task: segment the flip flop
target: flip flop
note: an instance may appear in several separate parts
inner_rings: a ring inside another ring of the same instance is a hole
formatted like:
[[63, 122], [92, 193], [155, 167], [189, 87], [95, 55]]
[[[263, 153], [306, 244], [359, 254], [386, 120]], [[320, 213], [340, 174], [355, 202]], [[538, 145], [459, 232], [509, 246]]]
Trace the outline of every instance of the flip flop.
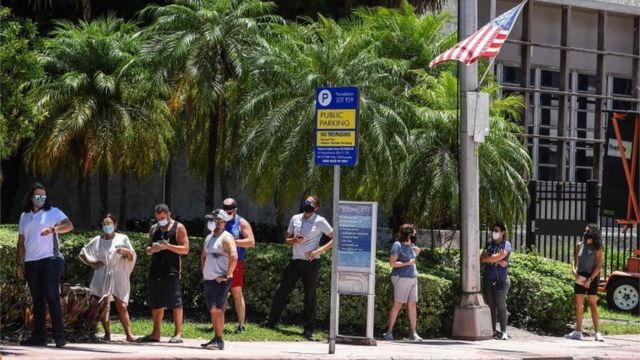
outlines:
[[154, 338], [150, 336], [152, 335], [148, 335], [141, 337], [136, 340], [138, 342], [143, 343], [160, 342], [160, 340]]
[[178, 344], [179, 343], [183, 343], [183, 338], [182, 340], [181, 336], [174, 336], [169, 339], [168, 343]]

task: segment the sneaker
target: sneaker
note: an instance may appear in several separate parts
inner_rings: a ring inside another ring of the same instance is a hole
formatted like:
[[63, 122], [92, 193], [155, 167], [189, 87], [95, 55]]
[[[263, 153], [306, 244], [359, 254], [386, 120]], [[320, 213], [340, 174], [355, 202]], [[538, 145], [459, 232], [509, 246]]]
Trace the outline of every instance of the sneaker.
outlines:
[[386, 340], [394, 340], [393, 332], [392, 331], [388, 331], [383, 334], [383, 339]]
[[415, 331], [413, 334], [409, 336], [408, 340], [418, 342], [424, 341], [423, 340]]
[[206, 349], [213, 350], [223, 350], [224, 348], [224, 342], [221, 338], [215, 337], [209, 341], [209, 342], [201, 344], [201, 347]]
[[600, 333], [602, 332], [596, 332], [595, 335], [595, 341], [605, 342], [604, 341], [604, 339], [602, 334]]
[[45, 339], [41, 339], [32, 337], [30, 337], [21, 341], [20, 340], [20, 345], [23, 346], [47, 346], [47, 342]]
[[583, 336], [582, 332], [573, 330], [571, 333], [565, 335], [565, 338], [569, 339], [578, 340], [583, 340]]
[[67, 343], [65, 339], [57, 339], [59, 340], [55, 340], [55, 345], [57, 348], [61, 348], [65, 346]]
[[244, 325], [239, 325], [235, 331], [236, 335], [237, 334], [245, 333], [246, 331], [246, 329]]
[[509, 338], [509, 337], [506, 331], [504, 332], [502, 332], [501, 335], [501, 340], [508, 340]]

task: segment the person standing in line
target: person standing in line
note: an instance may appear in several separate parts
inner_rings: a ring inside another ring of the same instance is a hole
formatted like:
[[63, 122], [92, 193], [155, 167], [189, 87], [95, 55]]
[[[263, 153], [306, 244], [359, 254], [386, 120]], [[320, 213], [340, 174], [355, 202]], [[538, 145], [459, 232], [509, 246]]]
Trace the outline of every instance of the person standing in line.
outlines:
[[564, 337], [576, 340], [583, 340], [582, 326], [584, 297], [586, 293], [588, 299], [593, 325], [595, 332], [595, 341], [603, 342], [604, 339], [599, 329], [599, 315], [597, 305], [597, 296], [599, 281], [599, 277], [602, 266], [603, 252], [603, 248], [601, 240], [600, 230], [596, 224], [591, 223], [586, 226], [583, 235], [583, 240], [577, 244], [574, 253], [572, 264], [572, 272], [575, 279], [574, 290], [575, 296], [574, 296], [576, 319], [576, 329]]
[[[292, 258], [284, 272], [281, 280], [277, 287], [269, 315], [264, 325], [268, 327], [275, 327], [287, 302], [289, 296], [294, 289], [298, 279], [302, 278], [304, 290], [304, 317], [305, 321], [303, 335], [306, 339], [312, 339], [315, 326], [317, 287], [321, 256], [328, 250], [332, 248], [333, 229], [325, 218], [316, 213], [320, 204], [318, 197], [312, 195], [306, 198], [301, 213], [295, 215], [291, 218], [288, 228], [285, 241], [287, 245], [292, 245]], [[324, 245], [320, 247], [320, 241], [323, 234], [331, 239]]]
[[238, 321], [238, 327], [235, 332], [242, 333], [246, 331], [245, 324], [245, 317], [246, 311], [245, 302], [243, 294], [244, 278], [244, 261], [247, 248], [255, 248], [255, 238], [250, 223], [237, 213], [237, 204], [234, 198], [228, 198], [223, 201], [223, 210], [232, 218], [225, 224], [225, 230], [233, 235], [237, 247], [238, 259], [233, 275], [231, 283], [231, 294], [234, 300], [234, 307]]
[[60, 250], [59, 235], [69, 232], [75, 228], [66, 215], [56, 207], [51, 206], [50, 199], [43, 184], [36, 182], [31, 187], [24, 200], [24, 208], [19, 220], [18, 237], [16, 256], [16, 274], [19, 279], [26, 279], [33, 302], [34, 329], [29, 338], [22, 340], [19, 344], [27, 346], [47, 346], [47, 336], [45, 326], [46, 312], [48, 306], [53, 329], [53, 335], [56, 347], [62, 347], [66, 344], [62, 309], [60, 299], [60, 281], [64, 268], [64, 260]]
[[406, 303], [410, 329], [409, 341], [420, 341], [424, 340], [416, 333], [417, 321], [417, 312], [418, 290], [416, 259], [420, 253], [421, 249], [414, 245], [412, 241], [416, 234], [414, 226], [410, 224], [404, 224], [400, 227], [399, 238], [391, 247], [390, 260], [390, 264], [392, 268], [391, 276], [391, 280], [394, 290], [394, 304], [390, 311], [388, 325], [387, 329], [383, 336], [384, 340], [394, 340], [393, 329], [400, 310]]
[[232, 218], [222, 209], [216, 209], [210, 215], [206, 215], [207, 227], [211, 232], [206, 238], [203, 244], [200, 261], [204, 282], [204, 294], [207, 307], [210, 314], [215, 336], [208, 342], [200, 345], [204, 348], [223, 350], [225, 346], [223, 338], [224, 324], [224, 313], [223, 308], [230, 288], [238, 258], [236, 242], [233, 236], [225, 230], [225, 224]]
[[[512, 250], [511, 244], [506, 238], [506, 227], [502, 221], [497, 221], [492, 228], [492, 240], [486, 247], [481, 255], [481, 261], [484, 265], [484, 296], [491, 313], [492, 327], [494, 334], [503, 340], [508, 340], [507, 327], [507, 318], [508, 314], [506, 301], [508, 292], [511, 284], [508, 275], [509, 258]], [[495, 333], [496, 319], [499, 319], [500, 327], [500, 334]]]
[[80, 252], [79, 257], [82, 262], [95, 270], [90, 287], [92, 294], [98, 298], [104, 307], [101, 319], [105, 334], [103, 340], [110, 341], [110, 322], [109, 318], [111, 301], [114, 301], [128, 342], [135, 342], [132, 332], [130, 320], [127, 307], [130, 293], [130, 276], [137, 258], [135, 251], [127, 235], [120, 233], [116, 233], [117, 225], [117, 220], [115, 216], [109, 213], [102, 218], [102, 234], [93, 238]]
[[181, 275], [181, 257], [189, 254], [189, 241], [186, 227], [172, 218], [169, 207], [165, 204], [160, 204], [155, 207], [155, 218], [158, 223], [151, 227], [149, 235], [149, 244], [146, 248], [146, 253], [152, 257], [148, 280], [148, 297], [147, 301], [152, 313], [153, 328], [152, 333], [137, 340], [141, 342], [159, 342], [161, 337], [161, 326], [165, 309], [172, 309], [174, 325], [174, 336], [170, 338], [169, 343], [182, 343], [183, 308], [180, 279]]

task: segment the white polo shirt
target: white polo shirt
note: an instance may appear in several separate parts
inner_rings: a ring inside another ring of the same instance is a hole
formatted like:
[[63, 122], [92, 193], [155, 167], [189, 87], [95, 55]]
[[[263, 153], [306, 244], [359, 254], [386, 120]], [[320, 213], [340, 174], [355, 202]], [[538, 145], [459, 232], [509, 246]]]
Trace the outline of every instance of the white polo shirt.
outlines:
[[55, 256], [60, 256], [58, 237], [51, 234], [42, 237], [40, 234], [45, 228], [53, 227], [68, 218], [62, 211], [55, 207], [51, 207], [49, 211], [41, 210], [34, 213], [31, 211], [22, 213], [19, 222], [19, 234], [24, 236], [25, 240], [24, 244], [25, 248], [25, 257], [24, 261], [34, 261]]
[[290, 221], [287, 232], [295, 235], [302, 235], [306, 241], [302, 244], [295, 243], [293, 246], [293, 254], [292, 259], [296, 260], [297, 259], [307, 260], [306, 253], [314, 250], [319, 247], [322, 234], [329, 235], [334, 231], [325, 218], [315, 213], [308, 219], [304, 218], [303, 213], [300, 213], [293, 216]]

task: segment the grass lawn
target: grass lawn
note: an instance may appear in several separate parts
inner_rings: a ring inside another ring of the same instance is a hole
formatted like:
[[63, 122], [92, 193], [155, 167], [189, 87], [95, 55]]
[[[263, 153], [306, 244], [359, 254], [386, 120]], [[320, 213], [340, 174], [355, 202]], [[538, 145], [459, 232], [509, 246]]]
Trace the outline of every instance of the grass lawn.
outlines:
[[[271, 329], [250, 323], [246, 323], [246, 332], [241, 334], [235, 334], [234, 332], [237, 327], [237, 323], [228, 321], [225, 325], [224, 339], [231, 341], [307, 341], [302, 335], [303, 328], [300, 326], [281, 324], [275, 329]], [[183, 325], [183, 338], [209, 339], [213, 337], [213, 331], [210, 323], [204, 323], [185, 321]], [[132, 319], [132, 330], [135, 337], [143, 336], [151, 333], [152, 329], [152, 323], [150, 319]], [[174, 328], [173, 323], [166, 321], [162, 325], [162, 336], [172, 337]], [[125, 334], [119, 320], [111, 319], [111, 330], [112, 334]], [[329, 335], [323, 330], [319, 330], [314, 333], [316, 339], [324, 341]], [[98, 331], [103, 332], [101, 324]]]
[[[608, 335], [640, 334], [640, 314], [634, 315], [627, 312], [621, 312], [609, 309], [606, 303], [606, 298], [602, 293], [599, 297], [598, 305], [598, 309], [600, 317], [600, 329], [603, 334]], [[591, 316], [587, 302], [585, 300], [584, 329], [589, 332], [593, 332], [593, 328], [591, 320]]]

